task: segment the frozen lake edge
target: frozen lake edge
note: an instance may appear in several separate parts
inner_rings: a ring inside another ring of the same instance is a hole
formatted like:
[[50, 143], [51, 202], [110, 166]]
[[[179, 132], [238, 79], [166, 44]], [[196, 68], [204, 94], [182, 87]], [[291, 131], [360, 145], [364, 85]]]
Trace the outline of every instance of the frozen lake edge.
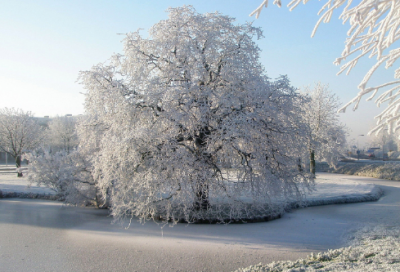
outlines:
[[[16, 198], [0, 199], [0, 261], [3, 271], [40, 271], [44, 269], [55, 271], [146, 271], [231, 271], [261, 262], [265, 264], [276, 261], [304, 259], [312, 252], [316, 253], [330, 249], [337, 249], [347, 245], [348, 235], [369, 224], [399, 225], [400, 182], [388, 181], [362, 177], [330, 174], [319, 175], [321, 188], [319, 195], [327, 198], [340, 195], [340, 188], [344, 188], [348, 193], [361, 191], [370, 193], [373, 183], [384, 191], [384, 195], [378, 201], [340, 205], [330, 205], [310, 207], [294, 210], [286, 214], [279, 220], [255, 224], [199, 225], [178, 224], [172, 228], [149, 222], [143, 225], [133, 220], [130, 229], [125, 229], [121, 225], [111, 224], [111, 218], [107, 216], [107, 211], [88, 208], [68, 207], [59, 202], [52, 201], [21, 199]], [[348, 186], [332, 186], [337, 183]]]
[[[383, 195], [383, 191], [379, 187], [372, 184], [360, 184], [348, 179], [344, 181], [333, 177], [332, 174], [328, 179], [326, 173], [317, 173], [316, 184], [315, 189], [300, 206], [298, 203], [293, 203], [289, 206], [293, 209], [316, 206], [339, 204], [343, 204], [363, 202], [376, 201]], [[26, 177], [20, 178], [16, 177], [13, 172], [12, 174], [4, 174], [0, 175], [0, 198], [21, 198], [32, 199], [55, 200], [59, 200], [55, 192], [49, 188], [34, 186], [28, 186], [28, 182]], [[256, 218], [239, 220], [241, 222], [245, 221], [250, 223], [263, 222], [269, 221], [281, 218], [282, 214]], [[317, 178], [323, 174], [325, 178]], [[207, 221], [199, 223], [211, 223]]]

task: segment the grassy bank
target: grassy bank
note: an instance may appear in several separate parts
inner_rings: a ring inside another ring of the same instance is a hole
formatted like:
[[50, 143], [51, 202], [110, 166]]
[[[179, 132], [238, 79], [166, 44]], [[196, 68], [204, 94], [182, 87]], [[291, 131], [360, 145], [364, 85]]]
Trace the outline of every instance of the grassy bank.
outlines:
[[400, 181], [400, 163], [396, 162], [392, 162], [380, 161], [382, 162], [375, 161], [371, 162], [359, 161], [352, 162], [339, 162], [337, 168], [330, 167], [325, 163], [317, 163], [317, 171], [321, 172], [325, 172], [342, 174], [363, 176], [376, 178], [383, 179]]

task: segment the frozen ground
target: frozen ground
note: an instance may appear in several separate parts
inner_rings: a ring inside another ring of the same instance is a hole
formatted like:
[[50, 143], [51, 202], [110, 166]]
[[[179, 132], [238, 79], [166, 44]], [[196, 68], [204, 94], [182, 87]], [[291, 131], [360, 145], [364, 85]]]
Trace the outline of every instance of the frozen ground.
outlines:
[[383, 192], [381, 188], [372, 183], [364, 183], [350, 176], [340, 175], [330, 175], [326, 173], [318, 173], [317, 176], [315, 190], [309, 194], [307, 198], [308, 206], [315, 206], [331, 204], [351, 203], [378, 200], [381, 196]]
[[[172, 228], [149, 222], [143, 225], [133, 221], [129, 229], [110, 224], [111, 218], [107, 216], [107, 211], [88, 208], [67, 207], [58, 202], [12, 198], [0, 200], [0, 266], [2, 271], [231, 271], [259, 263], [267, 264], [273, 261], [296, 260], [300, 258], [306, 258], [309, 254], [343, 247], [351, 234], [367, 225], [378, 225], [398, 226], [400, 218], [400, 182], [361, 177], [322, 173], [317, 176], [320, 182], [319, 191], [314, 193], [309, 200], [332, 199], [351, 199], [347, 196], [357, 196], [374, 195], [377, 187], [383, 189], [384, 195], [379, 201], [340, 205], [330, 205], [310, 207], [285, 214], [281, 219], [264, 223], [219, 225], [194, 225], [178, 224]], [[7, 182], [0, 176], [2, 186]]]
[[318, 163], [316, 168], [322, 171], [333, 173], [362, 176], [371, 177], [382, 179], [395, 180], [400, 181], [400, 161], [390, 161], [368, 160], [358, 160], [360, 161], [348, 162], [339, 162], [336, 169], [328, 167], [327, 163]]
[[289, 271], [293, 272], [298, 271], [317, 271], [321, 272], [326, 271], [353, 271], [374, 272], [379, 271], [383, 272], [392, 271], [400, 271], [400, 228], [391, 226], [380, 226], [373, 228], [365, 228], [357, 232], [353, 241], [350, 241], [351, 246], [316, 254], [312, 254], [306, 258], [293, 261], [286, 261], [274, 262], [266, 265], [260, 264], [237, 270], [236, 272], [257, 272], [262, 271], [266, 272], [279, 271]]
[[[308, 206], [357, 202], [376, 200], [381, 196], [381, 190], [373, 184], [362, 183], [355, 181], [351, 178], [345, 177], [339, 177], [332, 175], [318, 175], [317, 177], [315, 190], [307, 197]], [[26, 174], [23, 178], [18, 178], [15, 173], [9, 173], [7, 174], [0, 174], [0, 190], [2, 193], [3, 197], [14, 197], [21, 196], [25, 198], [43, 198], [48, 199], [48, 196], [54, 196], [56, 192], [51, 189], [43, 186], [29, 185]]]
[[0, 195], [3, 197], [18, 197], [16, 196], [27, 198], [38, 198], [51, 199], [55, 197], [55, 192], [48, 188], [44, 187], [40, 187], [33, 185], [28, 187], [27, 177], [18, 178], [16, 172], [12, 171], [8, 173], [0, 173]]

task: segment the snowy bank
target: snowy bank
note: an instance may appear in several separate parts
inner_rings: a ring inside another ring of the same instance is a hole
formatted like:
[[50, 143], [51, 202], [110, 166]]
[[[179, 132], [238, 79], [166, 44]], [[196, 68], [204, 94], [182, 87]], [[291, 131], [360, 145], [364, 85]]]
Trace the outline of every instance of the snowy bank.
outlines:
[[[320, 177], [317, 173], [315, 190], [308, 195], [306, 200], [301, 206], [314, 206], [335, 204], [354, 203], [358, 202], [375, 201], [379, 199], [382, 195], [382, 190], [373, 184], [361, 183], [352, 180], [339, 175], [332, 175]], [[14, 197], [24, 198], [58, 200], [55, 192], [49, 188], [42, 186], [28, 186], [29, 182], [26, 176], [19, 178], [12, 174], [2, 174], [0, 177], [0, 198], [16, 198]], [[292, 203], [293, 207], [299, 206], [297, 203]]]
[[361, 183], [340, 175], [319, 175], [317, 172], [315, 191], [309, 194], [306, 202], [306, 206], [315, 206], [335, 204], [355, 203], [359, 202], [374, 201], [378, 200], [382, 196], [383, 192], [379, 187], [373, 184]]
[[38, 199], [57, 200], [58, 198], [55, 192], [49, 188], [41, 186], [30, 186], [26, 176], [18, 178], [15, 171], [10, 173], [4, 173], [0, 174], [0, 198], [25, 198]]
[[353, 162], [339, 162], [336, 169], [330, 167], [325, 163], [317, 163], [317, 171], [333, 173], [342, 174], [363, 176], [376, 178], [383, 179], [400, 181], [400, 162], [372, 161], [355, 161]]
[[285, 261], [275, 262], [265, 265], [260, 264], [236, 270], [237, 272], [274, 271], [289, 271], [293, 272], [308, 271], [390, 271], [400, 271], [400, 228], [386, 227], [380, 226], [372, 229], [368, 228], [364, 228], [356, 233], [354, 238], [350, 243], [351, 246], [310, 255], [307, 258], [294, 261]]

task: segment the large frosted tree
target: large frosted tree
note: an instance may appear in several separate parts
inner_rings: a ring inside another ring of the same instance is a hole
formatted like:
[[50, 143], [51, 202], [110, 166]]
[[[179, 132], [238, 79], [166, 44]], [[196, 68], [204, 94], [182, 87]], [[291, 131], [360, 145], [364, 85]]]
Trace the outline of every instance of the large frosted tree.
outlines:
[[87, 91], [85, 104], [87, 117], [79, 126], [81, 145], [94, 151], [93, 174], [104, 199], [110, 199], [112, 214], [117, 219], [136, 216], [142, 219], [184, 220], [188, 221], [209, 220], [226, 221], [277, 215], [291, 203], [301, 201], [312, 181], [308, 175], [298, 171], [296, 151], [302, 143], [304, 130], [294, 102], [297, 96], [286, 77], [282, 77], [272, 83], [268, 80], [259, 61], [259, 49], [253, 40], [262, 37], [261, 30], [249, 24], [235, 25], [233, 18], [216, 13], [199, 14], [190, 6], [168, 9], [169, 18], [154, 25], [145, 39], [139, 32], [128, 33], [124, 41], [124, 55], [116, 54], [105, 64], [98, 64], [89, 71], [81, 73], [80, 79]]
[[[32, 112], [26, 112], [20, 109], [8, 108], [0, 109], [0, 150], [9, 154], [15, 159], [17, 168], [21, 168], [21, 156], [27, 151], [31, 151], [39, 146], [43, 138], [43, 130], [33, 117]], [[22, 172], [18, 170], [18, 176], [22, 178]]]
[[[377, 117], [377, 125], [371, 132], [379, 133], [383, 129], [388, 128], [388, 132], [390, 133], [400, 128], [400, 68], [396, 68], [393, 81], [383, 83], [377, 86], [367, 86], [371, 77], [378, 68], [384, 64], [386, 68], [391, 67], [400, 56], [400, 49], [393, 44], [400, 38], [400, 0], [362, 0], [355, 3], [351, 0], [327, 0], [319, 12], [321, 16], [316, 25], [312, 33], [313, 37], [321, 21], [325, 23], [329, 22], [334, 11], [342, 8], [342, 12], [339, 18], [343, 20], [344, 23], [348, 22], [350, 26], [344, 49], [341, 56], [335, 60], [334, 64], [339, 65], [348, 58], [354, 57], [341, 66], [339, 74], [347, 70], [347, 74], [355, 67], [359, 60], [365, 56], [376, 59], [376, 63], [369, 70], [360, 83], [358, 87], [360, 91], [355, 97], [339, 110], [343, 112], [353, 103], [356, 110], [362, 97], [366, 95], [370, 95], [367, 100], [373, 99], [381, 88], [385, 90], [376, 98], [376, 103], [379, 107], [383, 102], [389, 105]], [[269, 0], [263, 0], [260, 6], [250, 15], [254, 15], [258, 18], [263, 8], [267, 7]], [[302, 2], [307, 4], [307, 1], [297, 0], [291, 0], [287, 6], [292, 10]], [[274, 0], [273, 3], [281, 7], [281, 0]]]

